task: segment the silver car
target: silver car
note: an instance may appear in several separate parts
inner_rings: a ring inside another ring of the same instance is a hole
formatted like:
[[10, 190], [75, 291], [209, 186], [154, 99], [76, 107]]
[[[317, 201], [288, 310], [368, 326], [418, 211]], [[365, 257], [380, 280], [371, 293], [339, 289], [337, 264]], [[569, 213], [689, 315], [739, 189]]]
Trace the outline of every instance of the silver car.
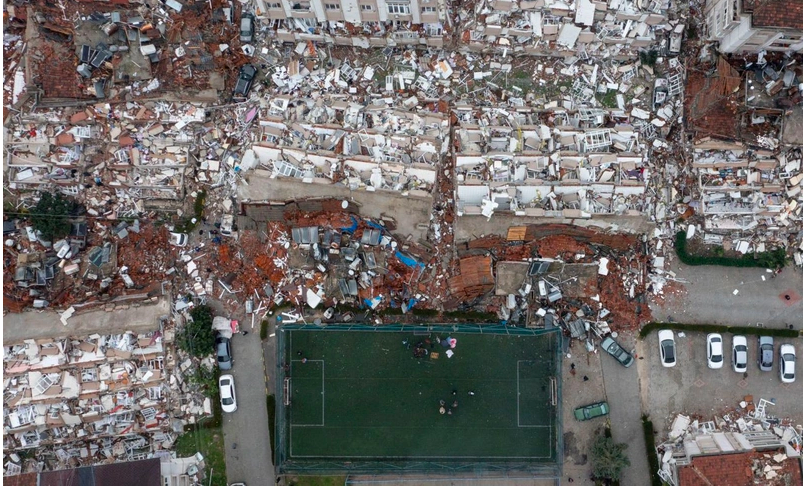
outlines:
[[633, 356], [622, 348], [615, 340], [610, 337], [605, 337], [601, 343], [601, 347], [625, 367], [629, 367], [633, 364], [634, 360]]
[[758, 340], [758, 354], [757, 361], [760, 371], [771, 371], [773, 367], [774, 353], [774, 339], [770, 336], [760, 336]]

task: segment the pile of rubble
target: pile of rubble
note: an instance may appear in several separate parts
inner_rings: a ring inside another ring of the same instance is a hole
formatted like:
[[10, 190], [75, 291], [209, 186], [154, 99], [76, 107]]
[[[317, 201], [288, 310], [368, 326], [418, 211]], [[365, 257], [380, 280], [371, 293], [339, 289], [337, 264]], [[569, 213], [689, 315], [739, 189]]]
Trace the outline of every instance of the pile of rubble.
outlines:
[[268, 224], [263, 231], [244, 229], [238, 232], [237, 241], [228, 240], [183, 252], [178, 259], [184, 264], [178, 273], [182, 283], [177, 289], [180, 294], [188, 293], [203, 301], [209, 296], [225, 303], [233, 311], [247, 300], [251, 303], [254, 317], [285, 304], [300, 309], [306, 305], [311, 309], [341, 305], [379, 309], [389, 307], [408, 309], [433, 297], [419, 292], [419, 283], [426, 280], [425, 266], [426, 250], [414, 243], [398, 241], [383, 224], [348, 213], [300, 214], [290, 217], [297, 226], [290, 227], [279, 223]]
[[745, 396], [738, 406], [721, 415], [716, 416], [711, 420], [678, 414], [669, 426], [667, 440], [658, 445], [657, 451], [662, 463], [659, 475], [671, 485], [679, 485], [679, 476], [684, 468], [691, 468], [696, 476], [706, 474], [696, 469], [695, 461], [700, 455], [715, 456], [733, 455], [741, 453], [748, 453], [746, 465], [735, 465], [741, 475], [744, 468], [753, 477], [737, 483], [744, 485], [789, 485], [801, 482], [800, 461], [802, 453], [802, 434], [801, 425], [796, 425], [794, 420], [777, 418], [771, 415], [767, 409], [775, 404], [769, 400], [761, 399], [755, 403], [753, 396]]
[[6, 475], [24, 472], [69, 468], [112, 461], [129, 461], [151, 457], [155, 451], [170, 449], [182, 428], [182, 414], [170, 387], [168, 379], [174, 366], [172, 354], [167, 351], [166, 330], [145, 334], [93, 335], [83, 338], [25, 340], [23, 344], [4, 347], [4, 462]]
[[[800, 103], [798, 58], [763, 54], [744, 62], [713, 55], [709, 41], [685, 36], [688, 20], [700, 31], [703, 20], [668, 1], [477, 2], [443, 6], [387, 6], [395, 12], [335, 12], [316, 3], [240, 5], [218, 0], [194, 4], [146, 2], [134, 9], [80, 4], [11, 6], [5, 46], [8, 61], [6, 90], [14, 106], [7, 119], [7, 184], [20, 214], [36, 205], [35, 191], [57, 191], [75, 198], [86, 208], [85, 233], [92, 265], [109, 269], [85, 273], [72, 240], [17, 248], [18, 262], [5, 265], [28, 288], [4, 281], [9, 310], [31, 305], [70, 305], [87, 296], [162, 291], [178, 275], [181, 292], [234, 299], [241, 291], [266, 307], [280, 298], [298, 305], [308, 303], [307, 290], [331, 306], [336, 300], [373, 308], [412, 302], [439, 309], [470, 307], [499, 311], [504, 303], [481, 299], [489, 277], [465, 262], [467, 280], [454, 244], [456, 222], [495, 215], [531, 217], [540, 221], [589, 221], [608, 231], [649, 232], [638, 253], [600, 253], [554, 237], [537, 244], [495, 250], [494, 261], [531, 259], [538, 253], [576, 264], [608, 259], [610, 270], [594, 293], [630, 329], [649, 317], [644, 292], [661, 296], [666, 286], [677, 286], [670, 271], [672, 240], [678, 231], [744, 253], [801, 245], [801, 153], [785, 136], [786, 107]], [[394, 230], [378, 218], [359, 217], [356, 230], [335, 204], [305, 222], [288, 215], [266, 221], [249, 217], [247, 205], [288, 203], [295, 193], [250, 202], [241, 197], [252, 179], [311, 186], [324, 198], [359, 200], [363, 191], [401, 202], [418, 199], [433, 205], [423, 240]], [[344, 235], [360, 251], [368, 220], [381, 227], [379, 274], [369, 256], [345, 260], [356, 267], [333, 273], [329, 268], [326, 236]], [[163, 244], [170, 238], [165, 230], [147, 230], [157, 222], [189, 236], [190, 247], [179, 264]], [[235, 218], [239, 240], [221, 240], [212, 224]], [[293, 228], [317, 227], [319, 241], [294, 241]], [[251, 19], [262, 24], [238, 37], [235, 19]], [[68, 276], [97, 276], [100, 286], [75, 285]], [[236, 84], [244, 102], [224, 104]], [[732, 119], [733, 130], [719, 130], [724, 113]], [[412, 267], [396, 255], [400, 248], [416, 263]], [[51, 70], [43, 69], [45, 59], [60, 58]], [[550, 246], [572, 246], [561, 257]], [[68, 245], [72, 261], [59, 256]], [[31, 70], [19, 67], [27, 54]], [[346, 279], [345, 293], [333, 287]], [[197, 269], [173, 273], [193, 263]]]

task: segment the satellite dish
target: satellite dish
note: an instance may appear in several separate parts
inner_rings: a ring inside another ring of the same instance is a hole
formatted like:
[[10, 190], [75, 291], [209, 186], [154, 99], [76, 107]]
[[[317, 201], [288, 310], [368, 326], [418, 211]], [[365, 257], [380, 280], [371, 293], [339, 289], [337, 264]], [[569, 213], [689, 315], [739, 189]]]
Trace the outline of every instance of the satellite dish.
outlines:
[[349, 202], [347, 200], [343, 200], [341, 205], [342, 207], [342, 209], [346, 209], [349, 205]]

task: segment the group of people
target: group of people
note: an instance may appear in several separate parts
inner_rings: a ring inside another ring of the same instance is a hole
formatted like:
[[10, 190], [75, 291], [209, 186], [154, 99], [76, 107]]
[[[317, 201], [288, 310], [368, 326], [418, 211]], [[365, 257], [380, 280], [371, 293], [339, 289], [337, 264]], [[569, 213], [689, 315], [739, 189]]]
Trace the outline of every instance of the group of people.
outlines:
[[[453, 401], [450, 408], [448, 407], [446, 401], [442, 399], [439, 402], [439, 413], [443, 415], [443, 414], [452, 415], [454, 410], [456, 410], [458, 406], [457, 396], [458, 392], [457, 390], [452, 390]], [[473, 396], [475, 395], [474, 391], [468, 391], [468, 396]]]
[[[434, 348], [434, 345], [428, 337], [423, 341], [417, 342], [414, 348], [413, 353], [414, 358], [423, 358], [427, 356], [428, 352], [427, 347], [429, 346], [430, 349]], [[407, 349], [411, 349], [411, 345], [410, 341], [406, 339], [402, 343]]]
[[[429, 338], [426, 338], [422, 341], [417, 342], [413, 350], [413, 356], [416, 358], [425, 358], [428, 354], [428, 349], [433, 350], [437, 343], [448, 350], [447, 356], [451, 356], [453, 352], [448, 351], [454, 349], [457, 344], [457, 340], [450, 337], [442, 340], [440, 337], [436, 337], [434, 341]], [[403, 346], [407, 349], [411, 349], [411, 341], [407, 339], [402, 341]]]

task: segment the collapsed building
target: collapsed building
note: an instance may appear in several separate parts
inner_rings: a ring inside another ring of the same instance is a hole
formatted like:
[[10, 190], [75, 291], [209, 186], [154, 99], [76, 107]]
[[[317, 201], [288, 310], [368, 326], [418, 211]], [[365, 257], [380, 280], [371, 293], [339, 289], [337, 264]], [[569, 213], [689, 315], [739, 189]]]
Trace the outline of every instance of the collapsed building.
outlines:
[[[92, 464], [110, 460], [134, 461], [149, 458], [157, 450], [170, 449], [177, 436], [173, 426], [168, 401], [167, 372], [173, 365], [164, 347], [162, 331], [144, 334], [91, 335], [83, 339], [30, 339], [21, 344], [4, 347], [4, 453], [18, 458], [5, 462], [5, 475], [13, 475], [22, 472], [48, 470]], [[32, 450], [38, 452], [22, 461], [15, 454]]]
[[775, 405], [772, 401], [761, 398], [754, 403], [754, 396], [745, 396], [738, 407], [709, 419], [678, 414], [673, 420], [663, 442], [657, 446], [661, 469], [657, 472], [668, 485], [787, 485], [801, 483], [802, 428], [789, 419], [774, 417], [768, 409]]
[[[10, 234], [16, 259], [7, 262], [6, 294], [18, 306], [65, 306], [85, 293], [157, 295], [180, 267], [166, 250], [143, 265], [126, 261], [144, 246], [147, 254], [169, 240], [167, 231], [148, 231], [157, 220], [180, 232], [226, 217], [235, 221], [237, 244], [251, 231], [262, 246], [274, 223], [290, 236], [292, 229], [319, 226], [319, 235], [352, 226], [339, 215], [337, 203], [325, 205], [332, 221], [298, 218], [252, 218], [258, 205], [287, 208], [315, 193], [357, 206], [370, 192], [406, 204], [432, 207], [432, 214], [417, 222], [399, 222], [404, 231], [381, 229], [398, 246], [410, 246], [421, 264], [440, 267], [409, 289], [431, 286], [440, 291], [430, 303], [457, 302], [446, 295], [448, 279], [461, 275], [452, 247], [454, 223], [499, 215], [562, 223], [578, 222], [616, 231], [657, 225], [648, 242], [652, 271], [663, 272], [679, 214], [702, 229], [706, 241], [730, 240], [742, 252], [789, 246], [800, 225], [800, 153], [786, 135], [791, 109], [800, 105], [800, 62], [788, 56], [757, 63], [748, 73], [703, 54], [712, 47], [685, 28], [691, 22], [701, 32], [699, 12], [667, 2], [596, 1], [448, 2], [362, 0], [348, 3], [265, 1], [243, 4], [215, 0], [206, 4], [158, 3], [125, 6], [88, 4], [8, 6], [11, 34], [6, 37], [6, 102], [20, 111], [8, 115], [8, 187], [20, 213], [37, 203], [36, 190], [55, 190], [74, 197], [87, 208], [76, 235], [57, 243]], [[734, 115], [734, 102], [743, 107], [736, 130], [724, 131], [721, 117]], [[740, 242], [759, 227], [769, 231], [747, 247]], [[382, 226], [394, 217], [375, 213], [362, 219]], [[246, 87], [241, 102], [230, 96], [233, 86]], [[274, 182], [292, 189], [284, 192], [260, 188]], [[59, 57], [52, 73], [43, 68], [50, 57]], [[265, 287], [249, 275], [247, 290]], [[239, 19], [252, 27], [238, 36]], [[84, 239], [86, 247], [73, 249], [73, 238]], [[214, 275], [213, 288], [230, 273]], [[201, 239], [216, 240], [205, 226]], [[277, 270], [266, 264], [263, 280]], [[305, 194], [286, 196], [307, 185]], [[393, 303], [411, 298], [402, 292]]]

